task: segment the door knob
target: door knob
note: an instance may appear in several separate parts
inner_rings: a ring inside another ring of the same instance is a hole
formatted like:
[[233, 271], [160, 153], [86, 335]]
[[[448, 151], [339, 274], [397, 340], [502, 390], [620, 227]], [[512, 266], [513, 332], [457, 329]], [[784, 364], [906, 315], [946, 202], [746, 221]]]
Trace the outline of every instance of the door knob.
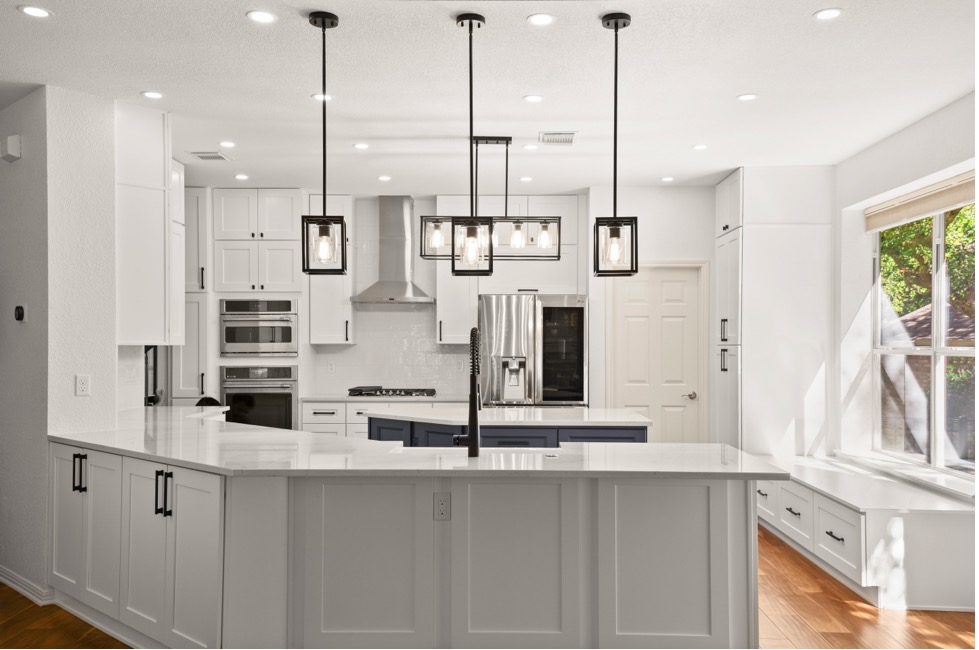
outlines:
[[694, 391], [692, 391], [688, 394], [681, 395], [682, 398], [686, 398], [691, 400], [695, 400], [697, 397], [697, 393]]

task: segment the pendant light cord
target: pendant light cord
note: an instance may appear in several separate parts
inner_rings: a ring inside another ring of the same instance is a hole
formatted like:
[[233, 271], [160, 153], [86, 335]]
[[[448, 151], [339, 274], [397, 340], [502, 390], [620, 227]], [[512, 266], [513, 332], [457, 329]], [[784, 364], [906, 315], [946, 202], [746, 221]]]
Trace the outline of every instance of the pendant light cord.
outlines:
[[322, 71], [321, 82], [322, 104], [322, 208], [322, 215], [325, 219], [327, 215], [327, 169], [326, 150], [327, 140], [326, 129], [327, 123], [326, 78], [326, 29], [325, 25], [321, 28], [322, 36]]
[[613, 218], [617, 218], [617, 137], [618, 99], [618, 44], [619, 28], [617, 22], [614, 31], [615, 37], [614, 76], [614, 107], [613, 130]]
[[473, 144], [474, 128], [473, 107], [474, 103], [473, 86], [473, 21], [469, 19], [468, 23], [469, 45], [469, 141], [470, 167], [470, 216], [475, 218], [476, 212], [476, 202], [474, 190], [475, 173], [474, 168], [474, 155]]

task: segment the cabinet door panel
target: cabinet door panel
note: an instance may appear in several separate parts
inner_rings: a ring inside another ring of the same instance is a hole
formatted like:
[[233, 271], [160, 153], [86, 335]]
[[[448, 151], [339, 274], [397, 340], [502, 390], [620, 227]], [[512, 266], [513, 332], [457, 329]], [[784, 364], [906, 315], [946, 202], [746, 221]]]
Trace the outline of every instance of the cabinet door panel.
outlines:
[[212, 197], [214, 216], [214, 237], [218, 240], [253, 240], [257, 237], [258, 191], [253, 189], [214, 189]]
[[741, 384], [740, 363], [740, 346], [715, 348], [712, 370], [713, 385], [715, 390], [713, 427], [715, 436], [713, 441], [741, 448], [741, 409], [740, 388]]
[[301, 196], [299, 190], [281, 189], [259, 189], [258, 194], [257, 226], [259, 239], [296, 240], [301, 239]]
[[184, 292], [198, 292], [205, 291], [208, 284], [205, 277], [206, 273], [207, 212], [206, 199], [206, 190], [202, 188], [188, 188], [184, 194], [184, 214], [186, 229], [186, 243], [184, 263]]
[[80, 598], [84, 576], [83, 550], [84, 532], [84, 493], [73, 491], [73, 478], [77, 477], [77, 462], [72, 456], [81, 450], [58, 444], [51, 444], [50, 461], [51, 465], [52, 549], [51, 571], [50, 578], [53, 587], [73, 597]]
[[168, 286], [169, 301], [167, 306], [168, 310], [168, 341], [171, 346], [182, 346], [185, 341], [184, 313], [185, 279], [185, 254], [186, 242], [185, 225], [177, 222], [171, 222], [170, 231], [170, 251]]
[[86, 450], [84, 479], [86, 488], [85, 547], [86, 579], [82, 601], [117, 619], [119, 610], [120, 538], [122, 506], [121, 502], [122, 482], [122, 456]]
[[[164, 589], [166, 573], [166, 519], [155, 511], [157, 504], [162, 505], [162, 479], [157, 479], [156, 472], [163, 470], [164, 466], [138, 459], [126, 457], [123, 461], [122, 492], [122, 524], [120, 621], [156, 639], [162, 640], [167, 627], [167, 611]], [[160, 484], [158, 500], [156, 484]]]
[[476, 326], [477, 316], [477, 278], [468, 276], [453, 276], [451, 272], [451, 260], [437, 260], [436, 265], [436, 341], [441, 344], [468, 344], [471, 328]]
[[400, 421], [371, 418], [369, 421], [369, 438], [373, 440], [402, 442], [406, 446], [411, 446], [411, 423], [406, 421]]
[[173, 474], [170, 489], [172, 516], [168, 517], [166, 536], [166, 601], [172, 612], [165, 640], [172, 647], [218, 647], [220, 639], [223, 530], [223, 507], [222, 480], [220, 476], [170, 466], [168, 470]]
[[726, 345], [740, 345], [741, 301], [741, 274], [742, 228], [716, 239], [715, 250], [716, 274], [715, 279], [715, 307], [712, 328], [715, 343]]
[[301, 251], [301, 241], [289, 242], [281, 241], [273, 242], [263, 241], [258, 244], [259, 266], [259, 289], [265, 291], [300, 291], [302, 278]]
[[307, 275], [309, 286], [308, 294], [309, 306], [309, 344], [354, 344], [353, 311], [350, 299], [352, 292], [352, 277], [349, 273], [345, 275]]
[[258, 289], [258, 242], [230, 241], [215, 241], [215, 257], [214, 290], [219, 291], [254, 291]]
[[171, 393], [173, 397], [189, 397], [199, 398], [205, 394], [202, 376], [206, 369], [207, 317], [207, 296], [203, 294], [192, 294], [187, 296], [184, 306], [185, 322], [185, 345], [172, 348], [172, 386]]
[[166, 344], [167, 328], [167, 251], [170, 234], [170, 224], [166, 217], [166, 190], [117, 185], [116, 192], [117, 240], [116, 244], [117, 270], [117, 305], [118, 343], [122, 345], [147, 344]]
[[492, 276], [482, 276], [478, 278], [478, 294], [531, 292], [545, 294], [578, 294], [577, 280], [578, 247], [573, 245], [561, 245], [561, 260], [536, 260], [532, 261], [520, 260], [494, 262], [494, 272]]

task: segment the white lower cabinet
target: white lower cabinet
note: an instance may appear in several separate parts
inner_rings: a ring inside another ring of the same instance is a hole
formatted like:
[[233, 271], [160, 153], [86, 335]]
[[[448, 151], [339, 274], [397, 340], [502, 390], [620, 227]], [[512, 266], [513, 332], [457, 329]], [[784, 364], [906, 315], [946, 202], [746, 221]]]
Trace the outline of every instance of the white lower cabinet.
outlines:
[[866, 552], [864, 516], [860, 513], [844, 506], [817, 493], [814, 497], [815, 521], [813, 548], [815, 554], [845, 575], [859, 584], [867, 584], [867, 577], [864, 572]]
[[119, 546], [121, 519], [120, 499], [121, 491], [122, 458], [115, 455], [51, 443], [50, 463], [52, 536], [50, 583], [56, 589], [114, 618], [119, 615]]
[[779, 528], [805, 549], [811, 551], [813, 550], [813, 491], [792, 481], [781, 485], [779, 492], [778, 509], [777, 513]]
[[715, 347], [711, 373], [712, 377], [714, 396], [711, 403], [713, 409], [712, 426], [713, 434], [712, 441], [729, 445], [739, 449], [742, 447], [741, 370], [741, 346]]
[[126, 457], [122, 465], [121, 605], [119, 615], [120, 621], [170, 647], [218, 647], [221, 641], [223, 529], [223, 481], [221, 476]]
[[756, 483], [756, 504], [758, 516], [768, 521], [773, 523], [777, 521], [776, 513], [778, 508], [778, 486], [776, 482], [765, 480], [758, 480]]

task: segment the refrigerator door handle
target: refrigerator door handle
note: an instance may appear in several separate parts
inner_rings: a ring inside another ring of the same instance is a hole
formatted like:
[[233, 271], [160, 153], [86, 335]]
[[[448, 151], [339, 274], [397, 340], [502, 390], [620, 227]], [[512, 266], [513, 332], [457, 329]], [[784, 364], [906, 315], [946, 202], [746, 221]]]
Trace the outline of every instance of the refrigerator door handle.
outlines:
[[534, 304], [534, 326], [533, 347], [532, 352], [534, 360], [532, 383], [533, 389], [532, 400], [534, 405], [538, 406], [542, 404], [543, 391], [543, 352], [544, 348], [543, 337], [544, 330], [543, 311], [543, 304], [540, 298], [536, 297], [533, 298]]

